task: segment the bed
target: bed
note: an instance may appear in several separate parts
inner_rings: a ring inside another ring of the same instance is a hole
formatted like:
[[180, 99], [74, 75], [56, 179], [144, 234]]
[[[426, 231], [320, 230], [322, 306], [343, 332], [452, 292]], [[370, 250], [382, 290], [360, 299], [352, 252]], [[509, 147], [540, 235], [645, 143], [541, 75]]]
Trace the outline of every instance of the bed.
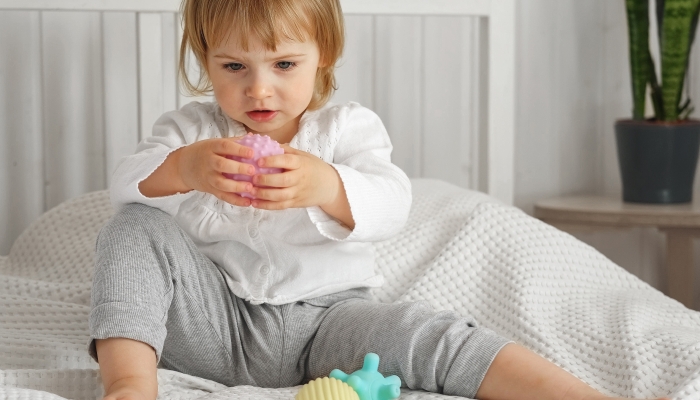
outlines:
[[[450, 309], [474, 316], [477, 321], [543, 355], [604, 393], [640, 398], [672, 394], [674, 399], [700, 399], [700, 314], [681, 305], [619, 267], [586, 244], [486, 194], [464, 189], [438, 180], [413, 179], [414, 202], [407, 226], [398, 236], [376, 244], [379, 268], [388, 282], [374, 293], [381, 302], [425, 299], [438, 309]], [[96, 233], [112, 212], [106, 191], [97, 191], [72, 199], [45, 213], [16, 240], [8, 256], [0, 258], [0, 398], [23, 399], [98, 399], [102, 395], [98, 367], [86, 352], [93, 249]], [[293, 399], [299, 388], [266, 389], [247, 386], [229, 388], [207, 380], [162, 369], [158, 371], [160, 399]], [[403, 389], [401, 399], [441, 399], [447, 396]]]
[[[408, 224], [399, 235], [376, 245], [378, 267], [388, 282], [375, 293], [380, 301], [389, 302], [425, 299], [438, 309], [450, 309], [474, 316], [480, 323], [536, 351], [605, 393], [633, 397], [671, 395], [676, 399], [700, 399], [700, 315], [669, 298], [620, 268], [589, 246], [533, 218], [513, 206], [514, 69], [515, 0], [355, 0], [342, 2], [348, 14], [473, 15], [486, 20], [487, 94], [483, 114], [486, 142], [483, 161], [485, 178], [482, 191], [469, 190], [434, 179], [412, 179], [414, 200]], [[97, 190], [66, 200], [42, 214], [16, 239], [7, 256], [0, 256], [0, 399], [99, 399], [102, 395], [98, 365], [87, 356], [86, 346], [94, 241], [99, 228], [112, 214], [106, 190]], [[192, 100], [181, 96], [166, 96], [160, 69], [170, 54], [158, 48], [163, 31], [154, 13], [176, 13], [180, 0], [6, 0], [0, 3], [0, 10], [75, 10], [138, 13], [138, 70], [133, 100], [138, 120], [138, 137], [144, 136], [164, 105], [178, 106]], [[267, 389], [245, 386], [229, 388], [199, 378], [161, 369], [159, 375], [159, 396], [163, 399], [292, 399], [299, 388]], [[119, 136], [107, 136], [106, 171], [115, 160], [116, 148], [130, 147]], [[447, 396], [403, 389], [401, 399], [439, 399]], [[116, 121], [120, 108], [109, 107], [105, 112], [118, 112], [107, 121]]]

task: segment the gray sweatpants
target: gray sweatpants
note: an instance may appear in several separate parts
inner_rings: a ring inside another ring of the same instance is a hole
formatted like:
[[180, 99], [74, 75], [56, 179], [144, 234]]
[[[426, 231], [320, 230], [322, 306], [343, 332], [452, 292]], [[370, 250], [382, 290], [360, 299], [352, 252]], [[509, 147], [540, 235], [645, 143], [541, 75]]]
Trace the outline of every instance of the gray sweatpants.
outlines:
[[96, 266], [93, 284], [89, 352], [97, 360], [93, 339], [122, 337], [145, 342], [154, 348], [161, 367], [213, 380], [228, 385], [253, 385], [263, 387], [289, 387], [329, 374], [335, 367], [349, 373], [361, 368], [366, 353], [373, 352], [380, 356], [379, 372], [385, 375], [397, 374], [408, 388], [473, 398], [495, 355], [509, 341], [453, 312], [435, 312], [424, 302], [389, 304], [374, 302], [368, 289], [356, 289], [282, 305], [252, 305], [230, 293], [219, 268], [198, 250], [193, 242], [165, 212], [140, 204], [131, 204], [116, 213], [99, 234], [96, 249]]

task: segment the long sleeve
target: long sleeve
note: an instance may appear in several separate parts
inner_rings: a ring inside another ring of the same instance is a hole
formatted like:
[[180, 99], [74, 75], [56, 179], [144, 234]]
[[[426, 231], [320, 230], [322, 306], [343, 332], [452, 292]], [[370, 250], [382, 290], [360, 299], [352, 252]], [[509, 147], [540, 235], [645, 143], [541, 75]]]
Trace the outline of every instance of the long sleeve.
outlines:
[[118, 209], [126, 204], [135, 202], [158, 208], [172, 215], [176, 214], [181, 203], [191, 196], [194, 192], [154, 198], [145, 197], [138, 189], [138, 185], [155, 171], [165, 160], [169, 154], [178, 149], [199, 140], [211, 137], [221, 137], [221, 127], [227, 125], [216, 112], [216, 108], [210, 103], [201, 104], [193, 102], [176, 111], [166, 113], [158, 119], [154, 125], [152, 136], [146, 138], [137, 146], [136, 153], [122, 159], [115, 170], [110, 188], [110, 197], [113, 206]]
[[351, 232], [318, 208], [309, 208], [309, 216], [323, 235], [334, 240], [366, 242], [383, 240], [397, 233], [404, 225], [407, 220], [412, 200], [410, 182], [405, 173], [398, 167], [391, 163], [390, 155], [393, 148], [387, 132], [379, 117], [372, 111], [353, 102], [340, 109], [337, 115], [338, 140], [335, 147], [332, 165], [340, 176], [347, 195], [355, 225]]

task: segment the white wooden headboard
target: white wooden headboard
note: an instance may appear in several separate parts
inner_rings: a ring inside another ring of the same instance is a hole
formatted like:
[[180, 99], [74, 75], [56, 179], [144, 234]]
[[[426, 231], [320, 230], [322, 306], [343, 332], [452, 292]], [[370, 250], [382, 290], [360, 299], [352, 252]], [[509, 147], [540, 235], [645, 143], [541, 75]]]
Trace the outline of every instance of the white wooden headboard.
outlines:
[[[476, 41], [478, 59], [464, 61], [474, 67], [467, 72], [475, 76], [438, 91], [432, 87], [431, 73], [444, 61], [441, 55], [452, 45], [449, 38], [437, 38], [446, 48], [437, 48], [433, 42], [423, 41], [421, 51], [434, 65], [409, 66], [413, 72], [408, 82], [400, 71], [384, 74], [397, 77], [395, 82], [374, 77], [371, 84], [372, 98], [383, 104], [392, 103], [391, 95], [408, 97], [415, 105], [412, 110], [394, 111], [394, 116], [385, 118], [378, 103], [374, 108], [385, 121], [395, 147], [394, 161], [411, 176], [444, 177], [454, 172], [447, 169], [463, 168], [472, 176], [467, 185], [486, 192], [509, 204], [513, 204], [514, 184], [515, 73], [515, 0], [341, 0], [344, 13], [350, 16], [370, 15], [380, 18], [387, 16], [468, 16], [479, 20], [476, 34], [469, 36]], [[179, 94], [175, 70], [181, 29], [177, 15], [181, 0], [2, 0], [0, 4], [0, 11], [86, 11], [121, 16], [117, 18], [100, 17], [103, 35], [98, 46], [105, 49], [101, 53], [102, 81], [96, 84], [102, 92], [101, 119], [104, 154], [90, 155], [104, 157], [103, 175], [110, 174], [121, 155], [132, 154], [135, 144], [144, 136], [150, 134], [151, 125], [165, 111], [174, 109], [194, 99]], [[462, 137], [472, 134], [468, 167], [440, 155], [443, 150], [434, 144], [434, 140], [451, 140], [455, 135]], [[461, 118], [453, 113], [455, 109], [470, 115], [469, 129], [448, 135], [438, 132], [434, 121], [443, 118]], [[452, 91], [465, 91], [465, 87], [476, 93], [456, 106], [440, 104], [443, 95]], [[366, 42], [353, 44], [357, 48], [372, 47], [375, 54], [392, 50], [392, 43], [376, 44], [377, 29], [373, 29]], [[53, 114], [44, 112], [38, 124], [45, 133], [51, 125]], [[61, 138], [49, 137], [43, 139], [44, 158]], [[120, 25], [121, 17], [135, 12], [135, 29]], [[341, 75], [350, 68], [360, 66], [360, 61], [347, 60], [337, 71]], [[396, 36], [421, 43], [420, 35], [404, 38], [414, 28], [405, 28]], [[55, 205], [59, 196], [48, 194], [43, 202], [45, 208]], [[130, 41], [136, 44], [136, 52], [118, 51]], [[43, 97], [50, 82], [42, 82], [36, 91]], [[431, 109], [435, 115], [430, 119], [415, 110]], [[44, 174], [52, 174], [54, 164], [44, 162]], [[0, 206], [18, 204], [19, 200], [4, 200], [0, 197]], [[58, 54], [61, 49], [43, 48], [44, 53]], [[55, 107], [44, 100], [35, 103], [42, 107]], [[43, 80], [57, 79], [44, 73]], [[361, 100], [348, 95], [343, 100]], [[355, 29], [363, 30], [368, 26], [360, 24]], [[44, 177], [44, 184], [48, 186], [51, 179]], [[50, 33], [44, 32], [44, 43]], [[47, 60], [41, 60], [46, 70]], [[354, 46], [350, 39], [347, 46]]]

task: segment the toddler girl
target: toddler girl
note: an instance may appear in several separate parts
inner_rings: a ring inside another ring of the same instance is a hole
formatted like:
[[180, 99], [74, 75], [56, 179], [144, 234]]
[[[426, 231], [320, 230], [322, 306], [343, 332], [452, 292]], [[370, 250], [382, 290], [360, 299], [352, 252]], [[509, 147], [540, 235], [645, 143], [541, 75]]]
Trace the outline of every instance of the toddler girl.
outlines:
[[[157, 394], [156, 365], [230, 385], [291, 387], [330, 373], [335, 367], [349, 372], [361, 367], [366, 352], [379, 353], [383, 375], [397, 374], [408, 388], [481, 399], [592, 399], [605, 397], [550, 362], [453, 312], [435, 312], [424, 303], [383, 304], [372, 301], [370, 289], [382, 285], [382, 277], [375, 273], [371, 242], [386, 239], [403, 228], [411, 205], [410, 181], [390, 160], [391, 143], [378, 115], [356, 103], [327, 105], [334, 88], [334, 68], [343, 48], [343, 18], [338, 0], [184, 0], [182, 11], [184, 22], [180, 72], [192, 93], [214, 92], [216, 103], [192, 103], [162, 116], [134, 154], [122, 160], [113, 177], [110, 196], [117, 212], [98, 235], [90, 324], [90, 353], [99, 363], [107, 399], [155, 399]], [[249, 132], [267, 135], [283, 145], [284, 154], [260, 159], [259, 167], [284, 169], [282, 173], [257, 175], [253, 166], [228, 157], [250, 158], [253, 150], [237, 143], [237, 139]], [[203, 72], [195, 84], [188, 81], [183, 67], [187, 50], [192, 49]], [[253, 175], [252, 182], [229, 180], [223, 174]], [[248, 191], [254, 199], [238, 195]]]

